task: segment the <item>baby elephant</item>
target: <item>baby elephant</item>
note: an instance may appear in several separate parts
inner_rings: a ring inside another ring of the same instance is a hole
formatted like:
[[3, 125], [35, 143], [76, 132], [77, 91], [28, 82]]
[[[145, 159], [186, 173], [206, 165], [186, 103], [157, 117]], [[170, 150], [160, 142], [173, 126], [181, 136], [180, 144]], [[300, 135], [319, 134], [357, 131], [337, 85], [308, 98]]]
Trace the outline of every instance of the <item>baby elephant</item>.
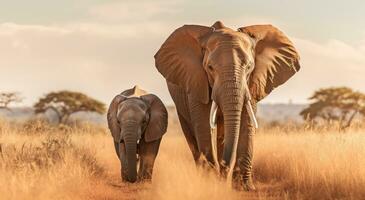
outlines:
[[[168, 113], [162, 101], [155, 95], [149, 94], [135, 86], [134, 88], [126, 90], [114, 98], [111, 103], [107, 115], [108, 125], [114, 139], [114, 144], [116, 152], [121, 163], [121, 174], [123, 181], [133, 182], [145, 180], [151, 180], [154, 164], [159, 148], [162, 137], [166, 132], [168, 123]], [[138, 178], [137, 175], [137, 167], [139, 161]]]

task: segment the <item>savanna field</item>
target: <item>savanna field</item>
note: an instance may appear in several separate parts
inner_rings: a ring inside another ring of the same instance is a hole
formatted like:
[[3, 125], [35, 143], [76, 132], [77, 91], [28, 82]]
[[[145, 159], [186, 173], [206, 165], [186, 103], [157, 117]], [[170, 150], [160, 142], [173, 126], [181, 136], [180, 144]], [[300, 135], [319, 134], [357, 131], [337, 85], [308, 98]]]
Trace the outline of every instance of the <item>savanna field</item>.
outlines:
[[254, 169], [254, 179], [258, 190], [254, 192], [240, 192], [229, 189], [224, 181], [217, 178], [214, 173], [203, 169], [196, 168], [189, 150], [178, 125], [170, 125], [168, 132], [162, 141], [159, 155], [156, 161], [153, 179], [153, 183], [129, 184], [121, 182], [119, 162], [115, 154], [112, 139], [106, 127], [102, 127], [90, 124], [84, 124], [72, 127], [51, 125], [40, 121], [34, 121], [23, 123], [18, 123], [1, 120], [0, 125], [0, 199], [105, 199], [160, 199], [164, 200], [177, 199], [183, 200], [188, 199], [279, 199], [365, 199], [365, 128], [353, 128], [345, 132], [339, 132], [335, 129], [329, 128], [315, 129], [307, 128], [275, 127], [259, 129], [255, 136]]

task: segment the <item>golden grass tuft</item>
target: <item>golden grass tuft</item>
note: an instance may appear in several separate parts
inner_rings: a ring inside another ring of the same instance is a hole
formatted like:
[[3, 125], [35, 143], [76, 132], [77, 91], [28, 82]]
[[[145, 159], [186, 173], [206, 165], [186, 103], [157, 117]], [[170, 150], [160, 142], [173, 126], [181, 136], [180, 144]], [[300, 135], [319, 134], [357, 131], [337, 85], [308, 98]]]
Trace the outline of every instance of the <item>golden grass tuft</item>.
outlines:
[[38, 130], [39, 123], [35, 123], [33, 127], [27, 133], [22, 127], [18, 127], [13, 124], [7, 124], [1, 121], [0, 142], [0, 189], [1, 199], [73, 199], [79, 197], [79, 190], [83, 190], [90, 180], [102, 177], [104, 171], [103, 167], [96, 159], [94, 155], [93, 149], [72, 142], [72, 135], [61, 131], [55, 131], [55, 127], [47, 131], [43, 127], [40, 133], [32, 131]]
[[283, 134], [272, 132], [268, 134], [260, 134], [256, 135], [254, 168], [256, 180], [266, 183], [276, 183], [280, 185], [277, 192], [282, 194], [285, 193], [293, 198], [298, 197], [305, 199], [365, 199], [365, 135], [363, 131], [350, 132], [345, 133], [329, 132], [320, 134], [301, 132], [297, 133]]
[[119, 162], [115, 155], [112, 140], [106, 128], [89, 124], [85, 124], [72, 127], [50, 125], [44, 122], [35, 121], [30, 123], [20, 124], [0, 120], [0, 199], [163, 199], [207, 199], [211, 200], [220, 199], [365, 199], [365, 136], [364, 129], [357, 128], [343, 133], [339, 133], [330, 129], [317, 130], [309, 129], [301, 129], [275, 128], [259, 130], [255, 137], [254, 168], [254, 178], [258, 191], [249, 193], [231, 190], [224, 181], [216, 177], [214, 172], [195, 167], [193, 160], [186, 143], [179, 129], [170, 130], [162, 141], [159, 155], [156, 161], [153, 183], [127, 184], [120, 181]]

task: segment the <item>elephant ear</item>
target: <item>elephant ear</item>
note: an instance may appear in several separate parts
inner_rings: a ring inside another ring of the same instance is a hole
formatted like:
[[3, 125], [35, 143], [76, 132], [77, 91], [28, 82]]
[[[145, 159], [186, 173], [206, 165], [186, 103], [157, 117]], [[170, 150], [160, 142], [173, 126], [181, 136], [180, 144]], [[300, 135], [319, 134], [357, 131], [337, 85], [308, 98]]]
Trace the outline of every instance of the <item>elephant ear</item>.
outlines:
[[119, 123], [117, 117], [118, 105], [126, 99], [126, 97], [122, 95], [118, 95], [116, 96], [115, 96], [110, 105], [108, 111], [107, 116], [108, 126], [114, 139], [114, 142], [120, 143], [120, 131], [121, 131]]
[[154, 141], [159, 139], [165, 134], [167, 130], [168, 120], [168, 114], [166, 109], [164, 105], [160, 99], [155, 95], [151, 94], [146, 95], [140, 97], [150, 105], [150, 114], [149, 121], [144, 134], [145, 141], [148, 142]]
[[238, 29], [239, 31], [247, 34], [255, 40], [255, 68], [250, 77], [249, 85], [251, 94], [256, 101], [259, 101], [265, 97], [275, 88], [286, 82], [291, 77], [300, 70], [299, 55], [293, 44], [285, 35], [285, 34], [276, 28], [270, 25], [255, 25], [253, 26], [243, 27]]
[[184, 25], [173, 32], [163, 44], [159, 50], [155, 55], [155, 65], [159, 72], [170, 82], [178, 85], [183, 88], [189, 95], [203, 103], [207, 104], [209, 101], [209, 87], [206, 73], [202, 66], [203, 58], [203, 53], [201, 44], [199, 39], [213, 30], [209, 27], [194, 25]]

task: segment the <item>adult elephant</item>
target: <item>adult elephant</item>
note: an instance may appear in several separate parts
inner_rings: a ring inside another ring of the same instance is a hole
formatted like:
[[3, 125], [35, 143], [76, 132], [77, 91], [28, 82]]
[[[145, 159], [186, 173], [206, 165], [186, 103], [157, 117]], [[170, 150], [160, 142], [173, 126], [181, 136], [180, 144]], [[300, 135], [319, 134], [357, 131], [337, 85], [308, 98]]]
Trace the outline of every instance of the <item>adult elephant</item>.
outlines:
[[[240, 189], [249, 190], [254, 190], [251, 173], [253, 152], [253, 137], [256, 120], [254, 114], [257, 102], [263, 99], [275, 88], [284, 83], [300, 69], [298, 53], [289, 39], [278, 29], [270, 25], [258, 25], [242, 27], [236, 31], [224, 26], [222, 22], [217, 21], [212, 27], [193, 25], [184, 25], [173, 32], [163, 44], [155, 56], [155, 64], [157, 69], [166, 79], [169, 91], [176, 106], [180, 122], [185, 136], [195, 160], [199, 160], [200, 155], [204, 155], [208, 162], [220, 166], [220, 170], [231, 173], [234, 185]], [[218, 142], [211, 142], [210, 128], [210, 121], [217, 123]], [[217, 113], [216, 119], [213, 113]], [[219, 152], [211, 151], [215, 149]]]

